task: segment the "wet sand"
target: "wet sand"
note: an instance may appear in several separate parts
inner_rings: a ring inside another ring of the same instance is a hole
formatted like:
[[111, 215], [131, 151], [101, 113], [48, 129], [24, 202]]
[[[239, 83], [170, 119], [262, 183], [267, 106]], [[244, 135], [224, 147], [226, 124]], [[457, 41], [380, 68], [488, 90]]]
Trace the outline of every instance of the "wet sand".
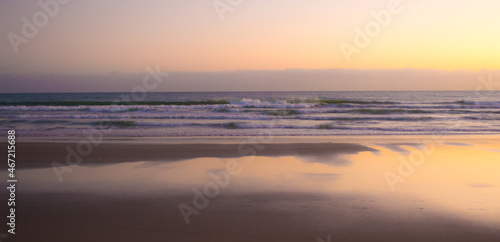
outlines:
[[317, 194], [287, 193], [261, 193], [242, 195], [221, 195], [186, 226], [177, 208], [178, 204], [193, 199], [188, 195], [178, 195], [172, 196], [167, 190], [163, 195], [153, 194], [149, 196], [117, 196], [74, 194], [31, 194], [21, 197], [19, 220], [18, 241], [307, 241], [316, 242], [319, 236], [325, 240], [329, 234], [334, 241], [498, 241], [500, 234], [499, 228], [473, 223], [451, 216], [417, 208], [394, 211], [377, 207], [376, 203], [385, 198], [354, 195], [342, 195], [322, 196]]
[[[64, 164], [68, 164], [67, 160], [69, 156], [70, 162], [75, 162], [79, 156], [83, 159], [80, 165], [88, 166], [105, 165], [127, 162], [144, 161], [158, 161], [163, 162], [193, 159], [203, 157], [232, 158], [255, 155], [260, 156], [276, 157], [283, 156], [293, 156], [297, 155], [319, 157], [340, 154], [353, 154], [364, 151], [376, 151], [373, 149], [359, 144], [345, 143], [269, 143], [204, 144], [193, 143], [191, 144], [168, 144], [126, 143], [104, 142], [97, 145], [90, 145], [81, 146], [81, 152], [79, 152], [78, 143], [29, 142], [17, 143], [17, 155], [23, 161], [18, 163], [19, 168], [34, 168], [51, 167], [54, 161]], [[1, 155], [6, 156], [6, 150], [2, 150]], [[6, 164], [2, 163], [0, 167], [7, 168]], [[89, 154], [85, 156], [87, 149]]]
[[[76, 143], [24, 142], [18, 144], [18, 159], [17, 234], [5, 241], [500, 241], [500, 199], [498, 174], [500, 151], [494, 137], [473, 138], [469, 139], [457, 138], [435, 141], [435, 147], [403, 182], [398, 183], [392, 192], [384, 176], [387, 171], [397, 174], [402, 160], [429, 149], [420, 138], [389, 139], [382, 137], [353, 142], [285, 143], [234, 144], [143, 144], [106, 142], [93, 147], [93, 151], [59, 181], [51, 165], [54, 160], [64, 165], [67, 145], [76, 149]], [[208, 184], [217, 184], [210, 174], [215, 171], [222, 179], [225, 170], [230, 179], [219, 187], [213, 198], [207, 198], [204, 189]], [[180, 203], [195, 208], [198, 213], [189, 215], [189, 225], [179, 210]], [[193, 189], [198, 189], [209, 202], [200, 207], [195, 206]], [[238, 165], [235, 174], [226, 169], [231, 162]]]

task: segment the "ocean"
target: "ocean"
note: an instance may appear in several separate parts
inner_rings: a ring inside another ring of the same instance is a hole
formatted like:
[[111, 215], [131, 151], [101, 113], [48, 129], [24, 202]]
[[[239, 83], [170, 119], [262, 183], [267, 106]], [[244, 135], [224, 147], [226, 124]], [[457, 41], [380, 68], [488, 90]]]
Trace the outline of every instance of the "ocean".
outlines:
[[106, 137], [172, 137], [195, 136], [255, 136], [259, 135], [292, 136], [380, 135], [478, 134], [500, 134], [500, 91], [410, 91], [408, 92], [205, 92], [163, 93], [59, 93], [27, 94], [0, 94], [0, 130], [6, 134], [6, 130], [15, 129], [18, 136], [31, 137], [65, 137], [82, 136], [91, 129], [99, 129], [106, 132]]

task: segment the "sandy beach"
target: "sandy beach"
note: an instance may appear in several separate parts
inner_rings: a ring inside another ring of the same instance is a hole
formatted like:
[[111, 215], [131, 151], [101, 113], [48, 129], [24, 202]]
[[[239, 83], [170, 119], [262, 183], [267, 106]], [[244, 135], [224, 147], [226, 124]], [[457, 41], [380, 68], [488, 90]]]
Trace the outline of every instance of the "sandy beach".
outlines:
[[281, 0], [265, 1], [223, 0], [199, 1], [71, 1], [65, 0], [5, 1], [0, 4], [0, 31], [4, 36], [0, 46], [0, 175], [4, 184], [0, 196], [0, 242], [427, 242], [500, 242], [500, 35], [498, 31], [500, 1], [487, 0], [467, 1], [440, 0], [300, 1]]
[[[18, 161], [17, 232], [16, 241], [92, 241], [499, 241], [500, 237], [500, 185], [496, 173], [499, 169], [500, 148], [494, 136], [464, 137], [400, 137], [362, 137], [290, 139], [282, 138], [269, 143], [235, 142], [229, 139], [204, 143], [180, 142], [126, 142], [106, 141], [94, 147], [78, 166], [63, 166], [67, 170], [60, 181], [52, 165], [54, 161], [64, 165], [68, 146], [77, 150], [77, 142], [22, 142], [18, 144]], [[413, 171], [399, 169], [406, 158], [413, 167]]]

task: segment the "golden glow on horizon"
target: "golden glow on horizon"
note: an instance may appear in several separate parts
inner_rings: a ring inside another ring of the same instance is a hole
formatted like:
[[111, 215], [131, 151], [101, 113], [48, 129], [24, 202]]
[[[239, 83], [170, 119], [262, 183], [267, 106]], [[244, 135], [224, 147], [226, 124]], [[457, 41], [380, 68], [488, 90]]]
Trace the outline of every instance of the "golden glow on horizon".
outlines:
[[[147, 3], [139, 1], [98, 3], [96, 7], [94, 2], [76, 3], [61, 8], [61, 15], [54, 19], [45, 27], [39, 29], [39, 34], [25, 45], [21, 45], [22, 53], [15, 55], [8, 41], [2, 42], [0, 53], [4, 57], [0, 63], [0, 72], [27, 73], [109, 73], [115, 71], [127, 73], [143, 72], [145, 66], [155, 63], [170, 71], [276, 70], [296, 68], [309, 69], [343, 68], [354, 69], [389, 69], [414, 68], [456, 70], [500, 69], [500, 32], [498, 27], [500, 2], [484, 0], [473, 1], [459, 0], [436, 1], [424, 0], [418, 1], [400, 0], [403, 12], [392, 16], [389, 26], [382, 27], [379, 35], [372, 38], [370, 44], [352, 56], [352, 63], [347, 62], [339, 46], [343, 42], [353, 45], [356, 27], [362, 29], [375, 18], [370, 13], [385, 10], [390, 1], [380, 0], [361, 2], [332, 1], [312, 4], [308, 1], [294, 0], [265, 1], [257, 0], [242, 4], [226, 15], [224, 21], [220, 21], [211, 4], [205, 3], [171, 2], [155, 1]], [[0, 10], [6, 20], [1, 24], [7, 32], [19, 33], [22, 26], [21, 16], [33, 14], [25, 9], [36, 9], [37, 5], [25, 3], [11, 3], [11, 11]]]

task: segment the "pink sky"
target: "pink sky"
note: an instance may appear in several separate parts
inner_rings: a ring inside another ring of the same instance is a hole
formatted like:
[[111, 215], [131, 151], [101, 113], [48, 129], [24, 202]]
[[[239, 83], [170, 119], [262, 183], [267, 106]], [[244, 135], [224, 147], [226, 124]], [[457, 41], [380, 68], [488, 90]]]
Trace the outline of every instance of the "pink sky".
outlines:
[[[11, 1], [1, 0], [0, 5], [0, 32], [4, 37], [0, 42], [0, 72], [4, 79], [13, 75], [36, 77], [51, 75], [106, 75], [110, 73], [143, 73], [146, 66], [160, 65], [165, 72], [211, 72], [245, 70], [326, 69], [428, 69], [452, 71], [457, 70], [475, 71], [500, 69], [500, 1], [484, 0], [469, 1], [465, 0], [399, 0], [308, 1], [304, 0], [242, 0], [240, 5], [231, 6], [226, 0], [219, 0], [232, 10], [220, 14], [213, 6], [214, 0], [194, 1], [179, 0], [175, 1], [120, 1], [116, 0], [100, 1], [71, 1], [63, 4], [63, 0], [41, 0], [42, 4], [58, 3], [50, 6], [53, 13], [45, 24], [36, 28], [38, 32], [29, 38], [23, 34], [24, 17], [32, 24], [35, 16], [48, 13], [37, 1]], [[393, 87], [380, 81], [378, 88], [389, 89]], [[345, 46], [353, 47], [356, 51], [346, 55]], [[361, 38], [369, 43], [363, 46], [355, 44]], [[386, 21], [377, 21], [376, 15], [384, 17]], [[367, 36], [371, 25], [374, 36]], [[415, 89], [427, 89], [422, 83]], [[397, 11], [391, 12], [391, 6], [397, 6]], [[454, 89], [468, 88], [465, 84]], [[13, 42], [13, 35], [20, 37]], [[241, 90], [244, 85], [233, 87]], [[402, 76], [392, 76], [399, 80]], [[309, 85], [304, 81], [303, 88]]]

